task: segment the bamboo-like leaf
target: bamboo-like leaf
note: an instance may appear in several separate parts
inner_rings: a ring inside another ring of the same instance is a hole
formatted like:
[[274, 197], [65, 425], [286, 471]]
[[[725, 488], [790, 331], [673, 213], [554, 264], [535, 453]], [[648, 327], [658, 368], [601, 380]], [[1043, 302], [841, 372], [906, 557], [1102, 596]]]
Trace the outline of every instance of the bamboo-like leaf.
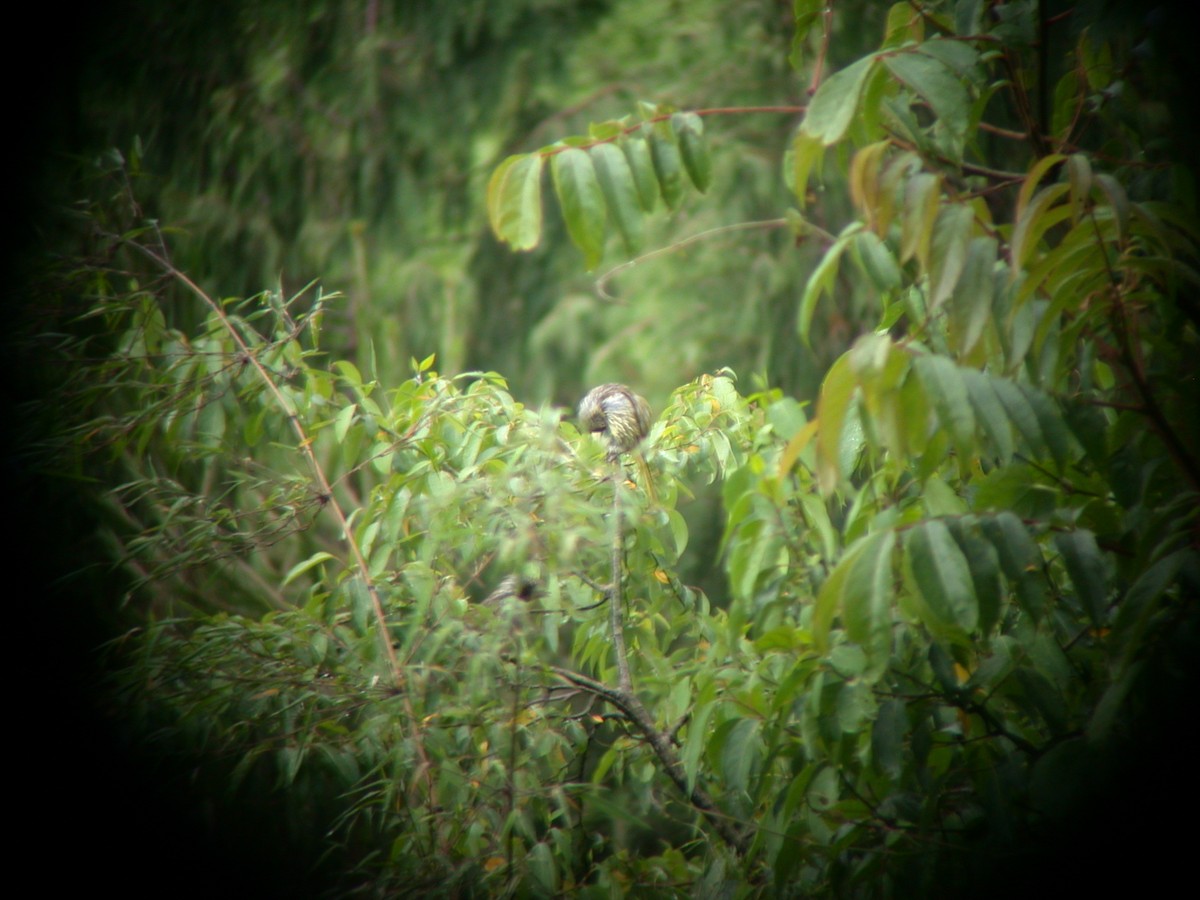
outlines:
[[1050, 154], [1038, 160], [1030, 170], [1019, 192], [1015, 216], [1016, 221], [1022, 218], [1028, 205], [1042, 178], [1051, 168], [1060, 164], [1065, 160], [1065, 156], [1058, 154]]
[[703, 122], [700, 116], [693, 112], [675, 113], [671, 119], [671, 126], [676, 136], [683, 164], [694, 186], [702, 193], [706, 192], [711, 183], [712, 165], [708, 147], [703, 135], [704, 129]]
[[626, 156], [614, 143], [601, 143], [589, 149], [597, 178], [605, 198], [608, 211], [622, 237], [627, 253], [632, 257], [640, 251], [643, 241], [643, 223], [637, 186]]
[[569, 148], [553, 155], [551, 167], [554, 184], [568, 232], [573, 242], [584, 254], [586, 268], [590, 271], [596, 267], [603, 253], [606, 205], [591, 157], [587, 152], [577, 148]]
[[286, 586], [302, 574], [321, 563], [334, 558], [332, 554], [326, 551], [318, 551], [295, 565], [289, 570], [281, 583], [281, 587]]
[[1123, 187], [1113, 176], [1104, 173], [1095, 175], [1095, 182], [1107, 198], [1114, 215], [1117, 226], [1116, 240], [1123, 241], [1128, 233], [1131, 208], [1127, 195]]
[[1014, 273], [1020, 271], [1029, 260], [1045, 232], [1052, 227], [1070, 217], [1071, 213], [1070, 206], [1054, 206], [1069, 190], [1069, 184], [1054, 184], [1040, 191], [1028, 205], [1014, 227], [1010, 245], [1010, 250]]
[[498, 239], [509, 244], [516, 250], [530, 250], [539, 243], [542, 227], [541, 187], [542, 157], [538, 153], [509, 156], [493, 173], [487, 189], [487, 206], [490, 224]]
[[909, 564], [924, 603], [937, 621], [929, 623], [932, 627], [954, 625], [968, 632], [974, 630], [979, 622], [979, 609], [968, 562], [943, 521], [932, 519], [910, 529], [906, 534], [905, 548]]
[[1093, 182], [1091, 165], [1088, 157], [1081, 153], [1076, 153], [1067, 158], [1067, 167], [1073, 223], [1078, 223], [1086, 208]]
[[875, 65], [875, 57], [868, 56], [835, 73], [823, 82], [810, 102], [801, 128], [808, 134], [819, 139], [827, 146], [841, 140], [857, 113], [863, 88]]

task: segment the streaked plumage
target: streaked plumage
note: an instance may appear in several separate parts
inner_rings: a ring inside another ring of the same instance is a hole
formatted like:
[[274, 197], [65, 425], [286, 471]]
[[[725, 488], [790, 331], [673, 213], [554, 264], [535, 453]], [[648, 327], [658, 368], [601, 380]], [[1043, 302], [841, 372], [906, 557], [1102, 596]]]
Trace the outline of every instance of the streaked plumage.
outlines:
[[624, 385], [609, 383], [594, 388], [584, 397], [579, 407], [579, 417], [584, 429], [600, 435], [605, 442], [610, 460], [615, 460], [623, 453], [634, 449], [649, 432], [651, 425], [651, 412], [647, 401]]

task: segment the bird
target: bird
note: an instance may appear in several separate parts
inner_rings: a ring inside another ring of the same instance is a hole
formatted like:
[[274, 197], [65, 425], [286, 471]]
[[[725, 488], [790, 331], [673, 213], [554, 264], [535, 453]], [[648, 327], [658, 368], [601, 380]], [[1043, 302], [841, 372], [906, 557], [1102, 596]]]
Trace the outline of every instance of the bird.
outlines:
[[606, 446], [608, 459], [614, 463], [623, 453], [633, 450], [648, 434], [651, 424], [651, 412], [647, 401], [623, 384], [607, 383], [594, 388], [585, 395], [579, 406], [579, 418], [584, 429], [601, 436]]

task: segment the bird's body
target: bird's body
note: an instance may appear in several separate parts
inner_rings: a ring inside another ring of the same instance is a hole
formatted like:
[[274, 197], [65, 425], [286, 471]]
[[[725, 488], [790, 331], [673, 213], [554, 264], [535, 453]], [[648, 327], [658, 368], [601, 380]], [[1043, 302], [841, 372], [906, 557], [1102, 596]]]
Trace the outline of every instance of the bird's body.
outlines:
[[579, 417], [584, 429], [600, 435], [605, 442], [610, 460], [616, 460], [623, 453], [634, 449], [647, 435], [651, 426], [651, 412], [647, 401], [624, 385], [609, 383], [594, 388], [580, 402]]

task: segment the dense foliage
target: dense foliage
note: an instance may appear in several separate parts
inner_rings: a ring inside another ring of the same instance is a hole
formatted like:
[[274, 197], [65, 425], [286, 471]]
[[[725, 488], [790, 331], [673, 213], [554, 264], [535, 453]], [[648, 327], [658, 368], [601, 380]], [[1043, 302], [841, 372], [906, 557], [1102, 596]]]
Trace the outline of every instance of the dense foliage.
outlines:
[[[77, 414], [58, 435], [56, 466], [92, 480], [109, 552], [127, 578], [135, 627], [105, 648], [113, 675], [105, 699], [130, 734], [185, 757], [223, 809], [270, 802], [290, 840], [338, 894], [893, 896], [978, 893], [1085, 812], [1183, 682], [1197, 629], [1200, 396], [1194, 365], [1200, 319], [1192, 182], [1140, 106], [1138, 59], [1123, 36], [1066, 24], [1033, 3], [896, 3], [868, 46], [835, 6], [796, 0], [785, 37], [750, 62], [775, 76], [793, 66], [791, 96], [632, 100], [546, 147], [489, 129], [531, 130], [503, 104], [519, 91], [490, 68], [492, 94], [452, 102], [394, 74], [367, 45], [443, 74], [432, 81], [452, 94], [459, 54], [498, 44], [546, 4], [510, 4], [510, 18], [468, 3], [451, 26], [382, 17], [361, 37], [335, 15], [326, 42], [347, 41], [369, 60], [367, 84], [431, 107], [393, 126], [434, 131], [454, 153], [393, 161], [398, 173], [352, 171], [309, 158], [303, 197], [343, 219], [327, 179], [352, 177], [366, 195], [454, 161], [486, 162], [439, 196], [479, 217], [452, 241], [442, 220], [428, 226], [446, 245], [407, 247], [419, 272], [396, 276], [412, 302], [385, 302], [364, 250], [370, 214], [344, 235], [360, 265], [342, 294], [286, 282], [244, 299], [225, 297], [266, 274], [248, 265], [289, 217], [267, 206], [262, 221], [217, 215], [253, 253], [231, 260], [233, 287], [193, 270], [223, 238], [200, 212], [254, 188], [260, 141], [243, 146], [236, 126], [281, 102], [323, 104], [320, 81], [288, 86], [293, 39], [253, 61], [257, 93], [207, 92], [223, 137], [213, 184], [157, 186], [141, 145], [101, 159], [74, 253], [53, 282], [59, 303], [85, 302], [52, 345], [71, 373], [62, 391]], [[539, 401], [615, 370], [579, 361], [591, 351], [614, 357], [665, 397], [643, 453], [614, 469], [564, 410]], [[529, 255], [496, 272], [498, 292], [583, 264], [621, 304], [541, 297], [520, 308], [533, 333], [505, 350], [481, 349], [510, 299], [464, 274], [512, 255], [481, 230], [485, 213], [497, 239]], [[673, 273], [688, 289], [747, 264], [746, 296], [689, 300], [660, 284]], [[768, 114], [798, 122], [784, 144], [750, 140], [725, 125]], [[188, 194], [194, 236], [176, 235], [145, 212], [145, 195], [167, 206]], [[633, 13], [580, 4], [605, 44]], [[382, 166], [375, 133], [350, 128], [342, 152]], [[777, 243], [722, 257], [703, 243], [765, 232]], [[383, 36], [446, 26], [443, 42], [387, 44]], [[653, 260], [698, 249], [695, 261], [637, 281]], [[535, 360], [517, 389], [489, 363]], [[654, 353], [687, 360], [668, 390]], [[722, 331], [760, 352], [712, 353]], [[304, 279], [322, 274], [318, 256], [299, 254]], [[753, 183], [774, 172], [773, 207]]]

